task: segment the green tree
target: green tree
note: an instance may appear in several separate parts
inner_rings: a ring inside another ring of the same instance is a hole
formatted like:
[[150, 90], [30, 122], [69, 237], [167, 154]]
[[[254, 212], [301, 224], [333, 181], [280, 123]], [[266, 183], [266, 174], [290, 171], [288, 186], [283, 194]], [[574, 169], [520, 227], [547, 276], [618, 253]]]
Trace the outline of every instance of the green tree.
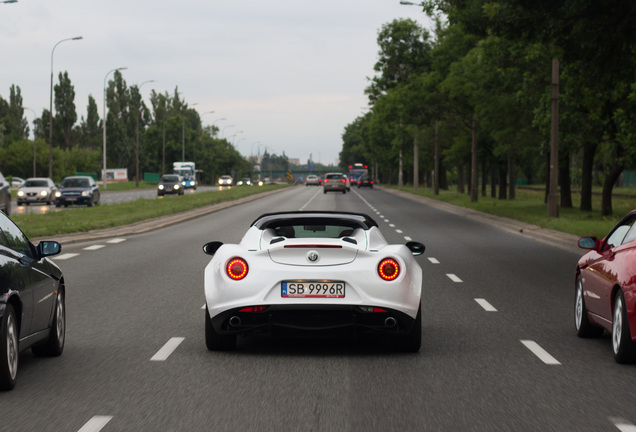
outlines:
[[78, 119], [74, 100], [75, 98], [75, 91], [67, 72], [59, 73], [59, 84], [54, 85], [54, 102], [56, 111], [53, 122], [54, 131], [53, 129], [54, 143], [61, 143], [60, 147], [69, 149], [76, 145], [78, 138], [74, 131], [74, 127]]

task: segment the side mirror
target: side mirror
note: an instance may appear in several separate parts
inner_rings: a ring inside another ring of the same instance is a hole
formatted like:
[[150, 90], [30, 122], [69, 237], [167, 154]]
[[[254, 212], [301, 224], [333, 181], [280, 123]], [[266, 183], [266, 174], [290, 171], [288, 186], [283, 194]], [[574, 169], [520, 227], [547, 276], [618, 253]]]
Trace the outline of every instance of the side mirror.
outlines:
[[222, 242], [218, 241], [215, 241], [207, 243], [203, 246], [203, 252], [206, 254], [213, 256], [217, 251], [223, 244]]
[[407, 249], [408, 247], [414, 257], [423, 254], [425, 250], [425, 246], [421, 242], [410, 241], [406, 243]]
[[56, 241], [43, 241], [38, 244], [37, 248], [39, 256], [42, 257], [50, 256], [59, 254], [61, 251], [61, 244]]
[[578, 246], [583, 249], [596, 250], [598, 250], [600, 246], [600, 241], [595, 237], [583, 237], [578, 240]]

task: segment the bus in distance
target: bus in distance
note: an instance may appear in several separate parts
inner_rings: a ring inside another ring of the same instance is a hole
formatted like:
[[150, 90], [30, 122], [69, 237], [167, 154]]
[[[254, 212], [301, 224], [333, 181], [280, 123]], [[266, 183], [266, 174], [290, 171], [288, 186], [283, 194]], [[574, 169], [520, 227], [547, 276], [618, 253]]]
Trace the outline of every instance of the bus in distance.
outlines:
[[349, 166], [349, 179], [352, 186], [357, 185], [360, 177], [368, 174], [368, 165], [361, 163], [355, 163]]

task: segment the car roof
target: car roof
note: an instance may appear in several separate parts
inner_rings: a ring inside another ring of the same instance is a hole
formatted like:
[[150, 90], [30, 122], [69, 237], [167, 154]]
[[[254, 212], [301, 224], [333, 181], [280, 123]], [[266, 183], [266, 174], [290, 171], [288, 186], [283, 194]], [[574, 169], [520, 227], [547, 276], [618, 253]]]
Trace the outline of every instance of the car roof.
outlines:
[[365, 214], [360, 213], [323, 211], [290, 211], [286, 212], [267, 213], [258, 217], [251, 225], [263, 230], [271, 226], [302, 224], [341, 224], [353, 227], [358, 227], [367, 230], [378, 225], [372, 218]]

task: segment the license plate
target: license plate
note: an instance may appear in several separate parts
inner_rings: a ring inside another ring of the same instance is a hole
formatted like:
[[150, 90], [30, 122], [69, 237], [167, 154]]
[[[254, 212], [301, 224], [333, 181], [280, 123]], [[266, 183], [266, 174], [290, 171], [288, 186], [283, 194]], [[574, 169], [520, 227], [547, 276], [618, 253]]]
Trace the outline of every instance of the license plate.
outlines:
[[284, 298], [345, 298], [345, 282], [323, 281], [287, 281], [281, 283], [281, 296]]

